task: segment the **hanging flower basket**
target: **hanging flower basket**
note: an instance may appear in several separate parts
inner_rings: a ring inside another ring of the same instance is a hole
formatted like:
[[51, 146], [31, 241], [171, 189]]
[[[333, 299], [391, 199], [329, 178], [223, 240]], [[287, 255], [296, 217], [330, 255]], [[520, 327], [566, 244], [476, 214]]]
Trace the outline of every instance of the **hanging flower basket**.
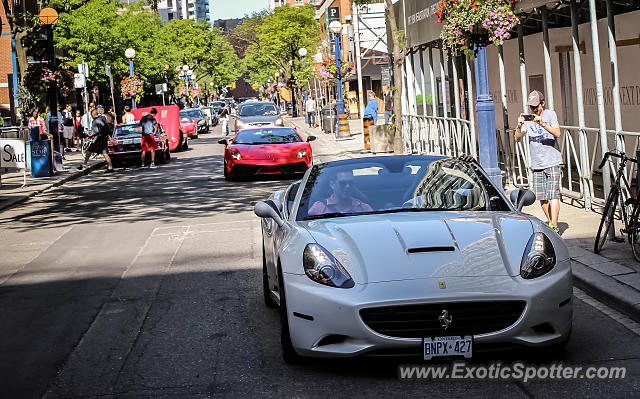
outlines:
[[511, 35], [510, 31], [520, 22], [513, 9], [514, 0], [443, 0], [438, 3], [438, 9], [436, 13], [438, 19], [435, 23], [443, 23], [442, 31], [440, 36], [446, 48], [462, 51], [466, 54], [472, 55], [476, 46], [489, 44], [502, 45]]
[[121, 91], [123, 99], [129, 99], [134, 97], [136, 102], [140, 102], [141, 96], [143, 93], [143, 87], [144, 81], [135, 75], [129, 76], [123, 78], [121, 82]]
[[[333, 59], [329, 61], [323, 61], [320, 67], [319, 73], [321, 78], [326, 81], [335, 79], [337, 68], [334, 60]], [[351, 62], [342, 62], [340, 69], [341, 77], [344, 78], [348, 74], [355, 68], [355, 64]]]

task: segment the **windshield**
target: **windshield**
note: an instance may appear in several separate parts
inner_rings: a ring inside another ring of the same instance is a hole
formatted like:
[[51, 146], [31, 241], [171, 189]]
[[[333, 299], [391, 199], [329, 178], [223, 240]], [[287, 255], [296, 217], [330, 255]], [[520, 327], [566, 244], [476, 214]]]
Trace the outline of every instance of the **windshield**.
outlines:
[[233, 141], [233, 144], [281, 144], [303, 142], [295, 130], [287, 128], [279, 128], [275, 129], [271, 128], [265, 128], [263, 129], [256, 129], [244, 130], [238, 133], [236, 137]]
[[257, 103], [253, 104], [244, 104], [240, 107], [239, 114], [241, 116], [252, 116], [277, 115], [277, 110], [274, 104], [270, 103]]
[[120, 125], [116, 126], [114, 132], [113, 137], [142, 136], [142, 127], [138, 124], [127, 124], [125, 125]]
[[481, 173], [475, 164], [454, 159], [431, 156], [396, 156], [388, 157], [364, 158], [313, 166], [303, 192], [298, 209], [297, 220], [304, 220], [372, 213], [411, 212], [422, 211], [509, 211], [510, 207]]
[[180, 117], [181, 119], [186, 118], [190, 120], [191, 121], [204, 119], [204, 118], [200, 110], [192, 109], [194, 110], [181, 110], [180, 113]]

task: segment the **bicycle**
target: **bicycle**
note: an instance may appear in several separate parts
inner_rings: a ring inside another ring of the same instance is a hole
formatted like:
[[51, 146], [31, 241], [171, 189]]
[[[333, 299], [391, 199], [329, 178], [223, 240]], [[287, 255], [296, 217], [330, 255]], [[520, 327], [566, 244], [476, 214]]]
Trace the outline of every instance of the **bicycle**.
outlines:
[[[624, 188], [627, 192], [631, 193], [629, 182], [624, 174], [625, 167], [627, 162], [639, 163], [636, 159], [630, 158], [623, 153], [607, 152], [599, 166], [599, 170], [604, 166], [609, 157], [618, 157], [620, 160], [614, 181], [611, 183], [610, 192], [606, 202], [594, 244], [594, 253], [598, 254], [606, 242], [610, 229], [615, 228], [616, 208], [620, 202], [620, 211], [621, 218], [624, 227], [620, 230], [621, 234], [627, 234], [627, 239], [631, 245], [633, 254], [637, 261], [640, 261], [640, 226], [638, 223], [638, 218], [640, 214], [640, 198], [638, 195], [625, 199]], [[613, 239], [622, 243], [625, 238]], [[630, 213], [628, 207], [632, 205]]]

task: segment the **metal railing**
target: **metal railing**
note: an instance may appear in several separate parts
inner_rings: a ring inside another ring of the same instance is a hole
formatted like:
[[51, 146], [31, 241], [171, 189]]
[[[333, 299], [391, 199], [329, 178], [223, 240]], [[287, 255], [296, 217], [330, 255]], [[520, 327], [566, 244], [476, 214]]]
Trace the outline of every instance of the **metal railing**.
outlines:
[[27, 127], [21, 127], [23, 128], [17, 127], [4, 127], [0, 128], [0, 138], [18, 138], [28, 140], [29, 136], [29, 131]]
[[[602, 172], [596, 169], [602, 158], [599, 136], [600, 132], [598, 128], [582, 128], [574, 126], [560, 126], [563, 133], [558, 143], [562, 156], [562, 195], [572, 203], [588, 210], [604, 205], [602, 181]], [[402, 131], [405, 153], [414, 154], [427, 154], [456, 156], [463, 153], [478, 156], [476, 133], [471, 134], [470, 122], [463, 119], [416, 115], [403, 115]], [[513, 129], [497, 129], [498, 165], [503, 172], [505, 183], [517, 187], [529, 187], [532, 177], [528, 140], [515, 141]], [[609, 149], [621, 150], [634, 158], [636, 150], [640, 149], [640, 132], [607, 130], [607, 140]], [[626, 176], [635, 176], [637, 165], [633, 163], [627, 163]], [[611, 159], [609, 165], [609, 172], [613, 176], [617, 166]], [[625, 196], [630, 197], [631, 193], [626, 192]]]
[[411, 154], [425, 154], [455, 156], [462, 154], [470, 154], [477, 157], [477, 152], [475, 135], [471, 135], [470, 122], [464, 119], [417, 115], [404, 115], [402, 118], [402, 134], [405, 152]]

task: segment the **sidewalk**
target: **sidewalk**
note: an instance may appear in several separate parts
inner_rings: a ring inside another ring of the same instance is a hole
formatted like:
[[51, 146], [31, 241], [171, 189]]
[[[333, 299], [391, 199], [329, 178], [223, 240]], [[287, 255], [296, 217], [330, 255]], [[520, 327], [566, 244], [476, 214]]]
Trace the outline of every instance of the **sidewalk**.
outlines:
[[76, 168], [82, 163], [82, 157], [81, 152], [65, 152], [64, 171], [55, 173], [53, 177], [32, 178], [29, 170], [27, 173], [26, 185], [22, 188], [23, 180], [23, 171], [2, 172], [1, 176], [0, 195], [0, 211], [11, 207], [35, 195], [51, 188], [59, 186], [102, 167], [106, 164], [101, 156], [94, 160], [90, 160], [87, 167], [81, 171]]
[[299, 117], [293, 118], [289, 117], [285, 117], [284, 122], [288, 125], [296, 129], [301, 135], [305, 136], [312, 135], [316, 136], [316, 144], [312, 143], [313, 152], [314, 158], [320, 162], [327, 162], [345, 158], [355, 158], [373, 155], [370, 153], [362, 153], [363, 147], [362, 127], [359, 120], [349, 120], [351, 139], [336, 140], [334, 133], [324, 133], [320, 127], [311, 128], [306, 125], [304, 117]]
[[[636, 321], [640, 321], [640, 263], [636, 261], [628, 242], [619, 243], [608, 241], [599, 255], [593, 253], [594, 240], [600, 222], [601, 214], [576, 207], [562, 202], [559, 226], [563, 238], [569, 248], [575, 285], [592, 296], [624, 313]], [[320, 128], [309, 128], [304, 122], [304, 118], [286, 118], [285, 122], [299, 131], [303, 136], [315, 135], [321, 151], [314, 150], [314, 158], [322, 162], [347, 158], [354, 158], [372, 155], [360, 152], [363, 146], [359, 120], [350, 120], [350, 127], [353, 139], [337, 141], [334, 135], [322, 132]], [[522, 210], [546, 222], [538, 201], [533, 205]]]
[[[602, 214], [561, 203], [559, 227], [563, 238], [569, 248], [575, 285], [592, 296], [626, 314], [636, 321], [640, 321], [640, 264], [634, 258], [630, 244], [626, 240], [622, 243], [607, 241], [599, 255], [593, 254], [593, 247]], [[524, 208], [523, 211], [546, 221], [544, 214], [537, 201], [534, 205]], [[618, 237], [621, 226], [617, 225]]]

